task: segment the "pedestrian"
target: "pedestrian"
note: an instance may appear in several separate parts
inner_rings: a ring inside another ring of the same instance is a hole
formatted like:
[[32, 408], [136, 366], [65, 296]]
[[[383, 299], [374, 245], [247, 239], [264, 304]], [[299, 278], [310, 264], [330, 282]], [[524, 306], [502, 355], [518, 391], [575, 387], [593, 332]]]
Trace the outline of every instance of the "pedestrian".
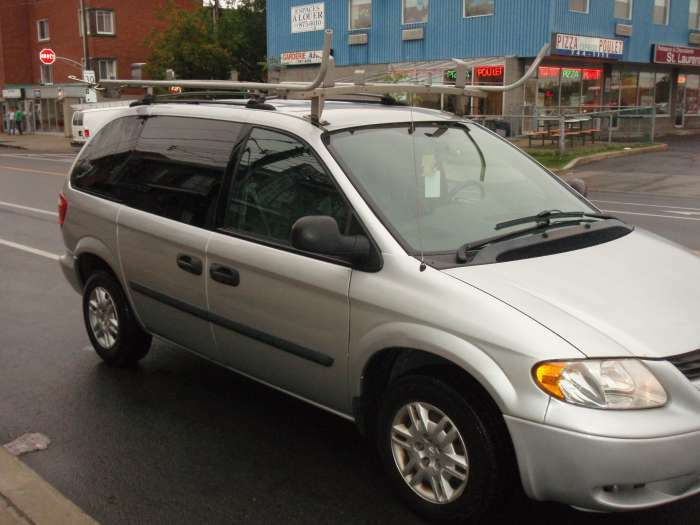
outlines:
[[22, 134], [23, 136], [23, 126], [24, 114], [20, 107], [15, 113], [15, 118], [16, 128], [21, 136]]
[[14, 135], [16, 131], [15, 130], [15, 124], [16, 126], [15, 118], [15, 114], [14, 110], [10, 110], [8, 117], [9, 123], [9, 133], [10, 135]]

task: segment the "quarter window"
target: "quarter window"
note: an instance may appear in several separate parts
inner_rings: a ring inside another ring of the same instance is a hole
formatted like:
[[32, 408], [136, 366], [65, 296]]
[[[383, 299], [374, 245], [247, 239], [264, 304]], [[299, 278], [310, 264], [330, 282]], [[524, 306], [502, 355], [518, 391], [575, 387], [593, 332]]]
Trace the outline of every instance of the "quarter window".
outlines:
[[38, 41], [46, 41], [50, 39], [49, 28], [49, 23], [47, 19], [37, 21], [37, 31]]
[[670, 6], [670, 0], [655, 0], [654, 4], [653, 21], [654, 24], [663, 25], [668, 25]]
[[615, 0], [614, 11], [614, 17], [620, 19], [630, 20], [632, 17], [632, 6], [633, 0]]
[[301, 217], [315, 215], [334, 216], [342, 233], [348, 230], [350, 213], [348, 206], [331, 179], [308, 146], [294, 138], [278, 132], [256, 128], [252, 132], [241, 154], [241, 159], [226, 204], [223, 226], [230, 231], [250, 235], [279, 244], [290, 245], [290, 235], [293, 224]]
[[403, 24], [426, 23], [428, 20], [428, 0], [402, 0], [402, 5], [403, 9], [402, 16], [402, 20]]
[[119, 179], [124, 204], [163, 217], [195, 226], [204, 227], [214, 220], [216, 202], [223, 178], [232, 156], [233, 147], [241, 129], [239, 124], [223, 121], [192, 118], [157, 116], [146, 120], [134, 151]]
[[569, 0], [569, 11], [583, 13], [589, 13], [589, 0]]
[[478, 16], [493, 15], [494, 13], [494, 0], [465, 0], [464, 5], [464, 17], [471, 17]]
[[689, 29], [696, 30], [700, 30], [700, 0], [690, 0], [689, 15]]
[[349, 0], [350, 12], [350, 30], [365, 29], [370, 28], [372, 24], [372, 5], [371, 0]]

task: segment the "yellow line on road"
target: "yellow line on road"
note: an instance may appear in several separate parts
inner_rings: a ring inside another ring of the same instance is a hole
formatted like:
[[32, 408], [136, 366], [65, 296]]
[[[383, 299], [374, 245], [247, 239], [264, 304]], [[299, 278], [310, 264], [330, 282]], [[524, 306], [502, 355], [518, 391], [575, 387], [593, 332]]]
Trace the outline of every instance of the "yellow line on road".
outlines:
[[59, 172], [39, 170], [25, 168], [21, 168], [13, 166], [0, 165], [0, 169], [6, 169], [14, 171], [33, 173], [37, 174], [57, 176], [66, 177], [67, 173], [63, 172]]

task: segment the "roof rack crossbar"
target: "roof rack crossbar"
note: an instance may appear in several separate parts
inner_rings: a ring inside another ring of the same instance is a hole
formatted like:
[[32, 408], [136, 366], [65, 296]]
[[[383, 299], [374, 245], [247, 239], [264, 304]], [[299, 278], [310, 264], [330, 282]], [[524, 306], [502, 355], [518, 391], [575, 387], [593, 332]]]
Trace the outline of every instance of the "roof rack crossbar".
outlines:
[[308, 118], [316, 124], [320, 123], [325, 99], [332, 96], [362, 93], [386, 95], [393, 92], [399, 92], [415, 94], [437, 94], [484, 98], [493, 92], [504, 92], [516, 89], [532, 77], [550, 48], [550, 44], [545, 44], [525, 74], [515, 82], [502, 86], [466, 86], [467, 63], [458, 59], [453, 59], [456, 65], [456, 81], [454, 85], [432, 84], [432, 77], [423, 83], [386, 82], [369, 83], [365, 81], [364, 72], [356, 71], [352, 83], [335, 82], [335, 62], [331, 54], [332, 30], [325, 30], [320, 69], [312, 82], [292, 82], [270, 83], [223, 80], [138, 80], [106, 79], [93, 83], [71, 76], [69, 78], [98, 89], [106, 87], [147, 88], [169, 88], [175, 84], [183, 89], [199, 89], [237, 91], [246, 90], [265, 93], [274, 92], [282, 96], [292, 93], [298, 93], [302, 98], [311, 99], [311, 113]]

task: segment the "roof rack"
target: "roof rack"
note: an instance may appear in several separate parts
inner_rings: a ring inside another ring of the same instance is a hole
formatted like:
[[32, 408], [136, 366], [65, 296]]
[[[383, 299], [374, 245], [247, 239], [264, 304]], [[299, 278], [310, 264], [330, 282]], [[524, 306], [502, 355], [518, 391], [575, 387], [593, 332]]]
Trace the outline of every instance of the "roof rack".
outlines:
[[[311, 101], [311, 111], [308, 117], [313, 124], [320, 124], [324, 105], [326, 98], [340, 95], [363, 94], [376, 94], [385, 95], [391, 92], [403, 92], [413, 94], [443, 94], [461, 97], [474, 97], [485, 98], [489, 93], [510, 91], [523, 85], [535, 72], [550, 48], [549, 44], [544, 45], [527, 71], [519, 80], [504, 86], [466, 86], [467, 63], [458, 59], [453, 59], [456, 65], [456, 80], [454, 85], [433, 84], [431, 79], [424, 83], [396, 83], [382, 82], [366, 83], [364, 70], [355, 71], [354, 82], [335, 83], [335, 62], [331, 52], [332, 30], [325, 30], [322, 59], [316, 78], [310, 82], [299, 83], [291, 82], [273, 83], [220, 80], [136, 80], [106, 79], [93, 83], [71, 76], [72, 80], [81, 82], [98, 89], [109, 87], [142, 88], [167, 88], [176, 85], [184, 89], [197, 89], [235, 91], [249, 90], [260, 93], [275, 93], [283, 97], [293, 93]], [[458, 115], [463, 105], [457, 103]]]

